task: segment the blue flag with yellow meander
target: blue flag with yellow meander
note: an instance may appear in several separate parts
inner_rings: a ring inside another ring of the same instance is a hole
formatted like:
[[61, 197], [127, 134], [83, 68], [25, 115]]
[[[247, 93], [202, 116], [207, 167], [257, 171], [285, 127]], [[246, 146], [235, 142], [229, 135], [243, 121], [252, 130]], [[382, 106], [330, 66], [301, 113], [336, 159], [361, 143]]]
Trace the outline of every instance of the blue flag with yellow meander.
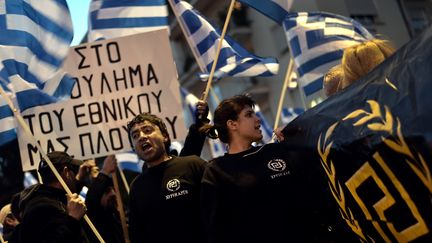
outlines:
[[283, 129], [287, 145], [304, 152], [302, 159], [310, 169], [319, 168], [327, 181], [326, 187], [338, 208], [342, 224], [364, 242], [432, 242], [432, 94], [432, 26], [422, 34], [400, 49], [373, 71], [349, 87], [315, 107], [305, 112]]

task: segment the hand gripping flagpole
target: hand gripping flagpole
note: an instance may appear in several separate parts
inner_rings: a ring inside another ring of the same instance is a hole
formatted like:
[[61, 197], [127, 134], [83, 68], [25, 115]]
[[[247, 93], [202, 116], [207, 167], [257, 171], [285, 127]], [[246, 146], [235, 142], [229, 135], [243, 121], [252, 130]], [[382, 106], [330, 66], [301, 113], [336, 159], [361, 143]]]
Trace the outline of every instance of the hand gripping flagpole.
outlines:
[[[21, 127], [25, 130], [24, 131], [35, 145], [42, 156], [42, 157], [47, 163], [49, 167], [63, 188], [70, 197], [73, 194], [58, 172], [40, 145], [37, 141], [35, 137], [31, 132], [30, 129], [19, 112], [17, 108], [16, 108], [11, 100], [5, 92], [0, 84], [0, 94], [5, 100], [12, 111], [13, 111], [16, 118]], [[91, 221], [86, 214], [83, 217], [98, 239], [101, 243], [105, 242]], [[0, 80], [4, 83], [8, 83], [4, 79], [0, 77]]]
[[279, 124], [280, 116], [282, 109], [283, 103], [287, 88], [288, 88], [290, 81], [291, 74], [293, 70], [293, 66], [294, 62], [292, 58], [290, 58], [290, 59], [285, 77], [284, 83], [283, 83], [280, 97], [277, 111], [274, 125], [273, 130], [276, 130]]

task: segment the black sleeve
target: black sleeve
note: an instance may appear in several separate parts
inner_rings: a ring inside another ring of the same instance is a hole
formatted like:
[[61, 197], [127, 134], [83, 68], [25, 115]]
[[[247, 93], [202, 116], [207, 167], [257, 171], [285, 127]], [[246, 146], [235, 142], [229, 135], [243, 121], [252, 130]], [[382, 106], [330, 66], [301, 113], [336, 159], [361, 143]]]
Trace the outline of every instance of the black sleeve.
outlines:
[[219, 225], [217, 217], [218, 213], [218, 194], [217, 187], [214, 185], [209, 168], [207, 168], [204, 174], [201, 185], [201, 192], [200, 205], [201, 215], [207, 240], [208, 243], [218, 242], [218, 225]]
[[205, 134], [199, 132], [199, 125], [195, 124], [192, 124], [189, 128], [189, 130], [187, 136], [185, 140], [184, 146], [179, 156], [184, 156], [193, 155], [200, 156], [203, 148], [206, 136]]
[[141, 230], [142, 232], [144, 225], [144, 221], [140, 219], [139, 213], [140, 201], [139, 197], [136, 196], [139, 191], [136, 187], [136, 180], [138, 179], [137, 177], [133, 183], [132, 181], [130, 194], [129, 209], [129, 235], [131, 243], [138, 243], [146, 241], [142, 238]]
[[60, 202], [43, 198], [38, 199], [34, 199], [32, 203], [26, 208], [25, 217], [21, 223], [21, 239], [28, 239], [33, 238], [32, 240], [40, 242], [83, 242], [83, 237], [81, 223], [73, 217], [69, 216], [64, 205]]
[[105, 191], [108, 187], [112, 185], [111, 178], [103, 173], [99, 173], [97, 177], [93, 180], [88, 190], [85, 201], [88, 209], [88, 213], [91, 213], [96, 210], [100, 210], [101, 208], [100, 202], [103, 195]]

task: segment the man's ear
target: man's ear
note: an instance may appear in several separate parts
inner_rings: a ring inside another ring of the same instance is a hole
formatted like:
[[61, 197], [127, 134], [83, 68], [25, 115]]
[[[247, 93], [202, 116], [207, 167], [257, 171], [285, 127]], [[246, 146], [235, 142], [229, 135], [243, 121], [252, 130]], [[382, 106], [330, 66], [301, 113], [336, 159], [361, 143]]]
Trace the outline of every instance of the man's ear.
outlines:
[[227, 126], [229, 130], [236, 130], [237, 128], [237, 122], [232, 120], [228, 120], [227, 122]]

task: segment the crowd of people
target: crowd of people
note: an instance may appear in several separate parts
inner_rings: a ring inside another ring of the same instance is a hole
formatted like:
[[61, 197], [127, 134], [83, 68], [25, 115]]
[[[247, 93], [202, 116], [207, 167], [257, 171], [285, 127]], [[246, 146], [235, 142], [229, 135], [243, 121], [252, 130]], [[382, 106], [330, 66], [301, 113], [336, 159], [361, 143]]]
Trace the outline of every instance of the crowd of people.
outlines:
[[[75, 160], [65, 152], [50, 152], [48, 156], [63, 180], [73, 193], [68, 195], [44, 159], [40, 162], [38, 170], [43, 182], [28, 188], [13, 197], [11, 203], [3, 208], [0, 213], [4, 239], [11, 242], [97, 242], [95, 235], [83, 220], [84, 214], [88, 215], [105, 242], [123, 242], [130, 237], [130, 242], [329, 242], [350, 242], [355, 239], [345, 225], [339, 223], [337, 207], [329, 204], [328, 191], [323, 191], [315, 183], [326, 183], [319, 172], [312, 172], [297, 156], [294, 148], [283, 143], [283, 138], [279, 133], [279, 138], [282, 142], [253, 147], [253, 143], [261, 140], [260, 120], [253, 110], [255, 103], [248, 95], [238, 95], [222, 101], [215, 110], [213, 125], [207, 120], [208, 107], [205, 102], [198, 102], [195, 124], [190, 127], [183, 150], [177, 156], [169, 150], [171, 141], [165, 123], [158, 117], [148, 113], [137, 115], [127, 126], [134, 150], [140, 159], [145, 161], [142, 171], [131, 184], [128, 209], [128, 232], [122, 229], [119, 211], [124, 209], [118, 207], [112, 179], [117, 169], [115, 156], [107, 156], [101, 170], [96, 170], [95, 162]], [[341, 64], [329, 70], [324, 79], [324, 88], [328, 96], [333, 95], [368, 73], [395, 51], [387, 41], [371, 40], [345, 50]], [[207, 162], [199, 158], [207, 133], [216, 134], [221, 141], [227, 145], [227, 154]], [[85, 201], [77, 195], [86, 182], [89, 187]]]

